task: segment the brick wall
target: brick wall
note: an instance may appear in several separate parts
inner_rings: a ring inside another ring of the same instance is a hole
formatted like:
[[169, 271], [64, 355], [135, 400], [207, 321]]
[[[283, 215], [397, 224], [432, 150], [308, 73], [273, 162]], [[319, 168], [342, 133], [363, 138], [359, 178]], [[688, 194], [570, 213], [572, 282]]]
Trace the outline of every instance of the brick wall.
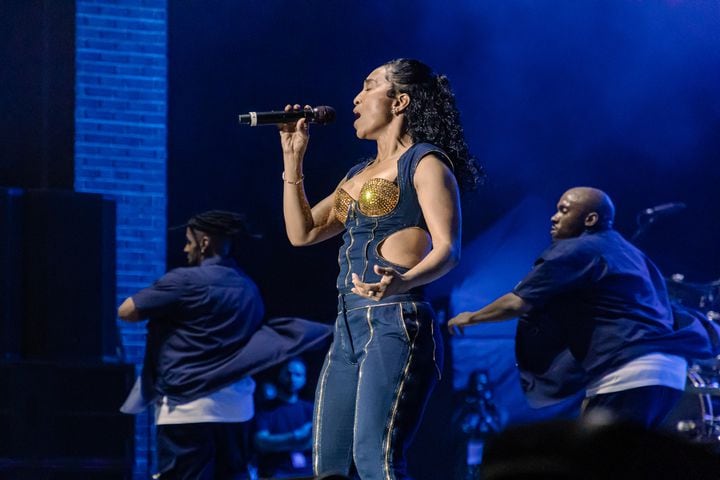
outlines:
[[[166, 212], [167, 26], [167, 0], [77, 0], [76, 46], [75, 187], [76, 191], [102, 193], [116, 200], [117, 208], [117, 303], [151, 282], [165, 272]], [[146, 414], [137, 417], [135, 478], [148, 478], [152, 452], [151, 431], [152, 419]], [[119, 328], [127, 361], [139, 364], [143, 356], [145, 332], [144, 324], [130, 325], [120, 323]]]

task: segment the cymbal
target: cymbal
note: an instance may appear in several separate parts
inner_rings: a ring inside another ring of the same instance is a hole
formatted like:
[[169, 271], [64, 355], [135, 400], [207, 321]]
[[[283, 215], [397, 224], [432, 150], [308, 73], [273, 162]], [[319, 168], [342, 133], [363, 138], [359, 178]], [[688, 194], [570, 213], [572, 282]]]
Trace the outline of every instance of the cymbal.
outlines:
[[675, 291], [682, 292], [695, 293], [701, 295], [711, 295], [714, 288], [720, 287], [720, 281], [716, 281], [704, 283], [692, 282], [687, 282], [683, 280], [677, 280], [676, 277], [677, 274], [670, 277], [665, 278], [669, 292]]
[[720, 396], [720, 386], [698, 386], [688, 385], [686, 388], [686, 392], [701, 395]]
[[686, 282], [685, 277], [681, 274], [675, 274], [665, 279], [670, 299], [686, 307], [698, 309], [705, 312], [709, 310], [716, 310], [720, 309], [720, 280], [702, 283], [696, 282]]

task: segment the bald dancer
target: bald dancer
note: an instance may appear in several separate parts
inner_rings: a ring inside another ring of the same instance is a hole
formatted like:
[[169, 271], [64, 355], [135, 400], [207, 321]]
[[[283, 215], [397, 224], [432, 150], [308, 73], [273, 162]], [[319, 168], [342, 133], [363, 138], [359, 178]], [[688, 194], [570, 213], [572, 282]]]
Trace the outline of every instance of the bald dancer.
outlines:
[[609, 196], [600, 190], [588, 187], [575, 187], [563, 194], [551, 219], [552, 245], [539, 256], [529, 274], [510, 292], [477, 311], [462, 313], [449, 320], [450, 334], [462, 334], [465, 327], [477, 324], [519, 318], [516, 336], [516, 353], [522, 386], [532, 405], [543, 406], [586, 390], [581, 414], [585, 416], [602, 411], [615, 419], [631, 421], [652, 428], [658, 427], [680, 398], [685, 385], [687, 366], [685, 345], [675, 328], [665, 283], [657, 267], [640, 251], [613, 229], [614, 206]]

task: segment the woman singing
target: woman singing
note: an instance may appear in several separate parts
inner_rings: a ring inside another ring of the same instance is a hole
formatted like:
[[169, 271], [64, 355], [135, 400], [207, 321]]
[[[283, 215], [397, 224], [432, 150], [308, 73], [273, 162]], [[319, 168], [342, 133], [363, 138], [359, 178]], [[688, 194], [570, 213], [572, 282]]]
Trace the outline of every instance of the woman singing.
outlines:
[[[440, 375], [442, 364], [442, 343], [431, 306], [424, 298], [421, 287], [447, 273], [460, 259], [461, 219], [458, 185], [471, 188], [479, 183], [482, 172], [468, 152], [453, 95], [445, 76], [434, 74], [428, 66], [416, 60], [401, 59], [388, 62], [369, 74], [354, 101], [356, 137], [376, 142], [377, 155], [352, 167], [332, 194], [311, 208], [304, 192], [302, 163], [309, 137], [306, 119], [280, 126], [284, 163], [284, 217], [289, 241], [296, 246], [311, 245], [342, 233], [344, 242], [339, 252], [338, 309], [333, 342], [321, 372], [315, 401], [313, 456], [315, 474], [338, 473], [349, 475], [353, 461], [362, 480], [407, 478], [405, 451], [421, 419], [425, 404]], [[285, 110], [300, 109], [300, 105], [287, 106]]]

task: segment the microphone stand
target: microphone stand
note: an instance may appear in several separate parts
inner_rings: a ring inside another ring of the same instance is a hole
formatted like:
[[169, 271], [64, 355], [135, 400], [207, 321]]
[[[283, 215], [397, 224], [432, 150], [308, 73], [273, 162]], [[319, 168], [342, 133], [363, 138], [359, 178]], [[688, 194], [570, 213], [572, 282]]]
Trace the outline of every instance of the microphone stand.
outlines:
[[[636, 217], [637, 229], [631, 238], [632, 243], [641, 237], [651, 225], [655, 222], [658, 217], [674, 213], [687, 207], [684, 202], [672, 202], [659, 205], [640, 211]], [[644, 217], [646, 220], [643, 221]]]
[[641, 221], [644, 212], [639, 212], [636, 217], [636, 222], [638, 226], [630, 239], [631, 243], [636, 243], [637, 240], [644, 235], [647, 230], [654, 222], [656, 217], [651, 215], [649, 216], [647, 221]]

